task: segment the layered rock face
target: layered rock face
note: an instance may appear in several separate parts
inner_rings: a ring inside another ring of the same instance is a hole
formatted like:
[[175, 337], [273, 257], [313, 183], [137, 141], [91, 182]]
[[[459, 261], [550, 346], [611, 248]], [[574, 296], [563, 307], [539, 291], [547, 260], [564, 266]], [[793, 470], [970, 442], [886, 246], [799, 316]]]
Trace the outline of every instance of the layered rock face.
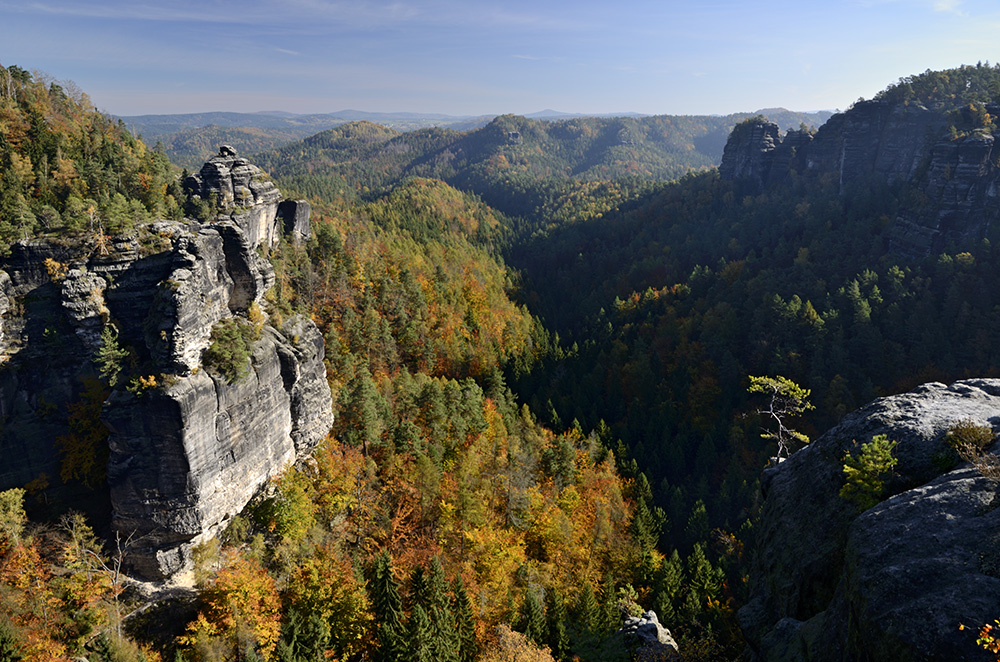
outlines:
[[[110, 432], [107, 471], [114, 529], [134, 542], [127, 559], [138, 573], [153, 580], [168, 577], [188, 565], [191, 546], [213, 535], [241, 510], [267, 480], [313, 449], [332, 427], [332, 399], [325, 372], [323, 339], [311, 319], [291, 318], [278, 329], [266, 324], [259, 310], [274, 278], [272, 266], [256, 250], [260, 244], [275, 241], [284, 222], [272, 213], [281, 203], [277, 189], [254, 185], [252, 170], [234, 162], [230, 183], [233, 198], [244, 205], [236, 217], [204, 225], [191, 222], [159, 222], [137, 233], [144, 239], [116, 239], [107, 255], [90, 254], [83, 245], [71, 249], [55, 243], [17, 244], [0, 274], [0, 311], [3, 315], [0, 351], [6, 361], [0, 371], [0, 450], [7, 460], [0, 472], [0, 489], [23, 484], [43, 474], [58, 482], [61, 458], [52, 441], [67, 432], [65, 409], [82, 397], [85, 381], [97, 377], [93, 359], [108, 325], [117, 331], [119, 345], [129, 348], [146, 385], [117, 384], [104, 404], [101, 419]], [[259, 328], [247, 376], [232, 384], [202, 365], [202, 354], [211, 343], [212, 330], [220, 321], [236, 316]], [[308, 206], [291, 228], [299, 239], [308, 235]], [[229, 191], [222, 179], [212, 184]]]
[[183, 187], [196, 198], [214, 204], [220, 218], [229, 218], [243, 229], [249, 242], [255, 246], [264, 245], [269, 247], [276, 244], [284, 226], [295, 241], [309, 236], [309, 204], [305, 201], [282, 201], [280, 192], [260, 168], [239, 156], [231, 146], [223, 145], [218, 156], [214, 157], [204, 164], [200, 172], [187, 178]]
[[[825, 662], [919, 660], [975, 660], [990, 659], [975, 645], [975, 634], [959, 630], [960, 622], [974, 628], [1000, 616], [1000, 509], [996, 486], [967, 464], [945, 469], [949, 452], [944, 440], [947, 430], [962, 421], [1000, 427], [1000, 380], [966, 380], [950, 385], [928, 383], [906, 394], [879, 399], [846, 417], [839, 425], [773, 469], [766, 470], [762, 485], [765, 497], [751, 568], [751, 599], [739, 612], [740, 624], [758, 660]], [[891, 497], [862, 514], [854, 504], [838, 497], [844, 481], [843, 458], [879, 433], [899, 442], [895, 452], [899, 462], [889, 487]]]
[[232, 384], [203, 370], [178, 378], [168, 385], [137, 396], [116, 390], [105, 405], [103, 419], [111, 430], [108, 472], [116, 529], [124, 535], [136, 534], [138, 542], [131, 562], [137, 571], [148, 577], [165, 577], [184, 568], [190, 546], [213, 535], [247, 504], [264, 482], [313, 449], [332, 425], [330, 393], [323, 369], [323, 341], [315, 326], [299, 318], [281, 332], [266, 326], [261, 341], [255, 344], [249, 376]]
[[[891, 183], [908, 181], [926, 196], [927, 203], [901, 211], [889, 234], [892, 250], [920, 257], [940, 250], [949, 241], [964, 242], [981, 239], [1000, 219], [1000, 169], [994, 136], [981, 130], [955, 138], [947, 132], [947, 116], [916, 105], [908, 106], [881, 101], [856, 103], [850, 110], [833, 116], [814, 135], [794, 130], [783, 136], [773, 122], [755, 121], [739, 125], [729, 137], [719, 172], [724, 179], [745, 181], [749, 193], [758, 193], [787, 179], [792, 171], [807, 176], [830, 176], [840, 188], [877, 178]], [[989, 112], [1000, 112], [1000, 107], [990, 106]]]

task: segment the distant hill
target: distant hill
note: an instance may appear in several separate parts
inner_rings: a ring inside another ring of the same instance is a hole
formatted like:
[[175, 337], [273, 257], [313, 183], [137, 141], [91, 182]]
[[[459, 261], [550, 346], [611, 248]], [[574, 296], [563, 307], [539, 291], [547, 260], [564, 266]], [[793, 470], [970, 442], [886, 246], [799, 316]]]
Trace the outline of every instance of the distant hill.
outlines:
[[[165, 152], [174, 164], [193, 170], [216, 152], [219, 144], [231, 144], [242, 154], [276, 149], [321, 132], [352, 121], [369, 121], [403, 132], [436, 127], [468, 132], [486, 126], [495, 116], [459, 116], [419, 113], [379, 113], [344, 109], [334, 113], [301, 115], [279, 111], [267, 111], [255, 113], [215, 112], [187, 114], [124, 116], [120, 118], [133, 133], [141, 136], [148, 145], [163, 142]], [[707, 155], [711, 165], [719, 163], [728, 132], [739, 121], [756, 114], [763, 114], [783, 128], [797, 128], [801, 122], [817, 128], [831, 116], [830, 112], [799, 113], [779, 108], [724, 116], [662, 116], [693, 127], [688, 139], [697, 152]], [[569, 113], [548, 109], [527, 115], [531, 120], [560, 121], [590, 117], [607, 119], [615, 117], [646, 118], [650, 116], [627, 112], [599, 116]]]
[[220, 144], [230, 144], [242, 153], [274, 149], [351, 121], [370, 121], [401, 131], [440, 126], [452, 127], [459, 131], [481, 127], [491, 120], [493, 116], [454, 116], [439, 114], [401, 113], [379, 113], [351, 110], [343, 110], [335, 113], [302, 115], [278, 111], [268, 111], [255, 113], [215, 112], [187, 114], [124, 116], [120, 118], [131, 131], [151, 146], [162, 141], [166, 153], [174, 164], [193, 170], [215, 154]]

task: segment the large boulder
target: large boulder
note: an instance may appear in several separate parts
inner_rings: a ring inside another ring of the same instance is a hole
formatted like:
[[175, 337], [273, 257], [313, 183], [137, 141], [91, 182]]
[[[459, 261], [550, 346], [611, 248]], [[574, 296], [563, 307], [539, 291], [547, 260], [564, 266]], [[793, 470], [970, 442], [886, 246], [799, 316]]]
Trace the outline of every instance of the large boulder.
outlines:
[[655, 611], [648, 611], [639, 616], [632, 616], [627, 618], [619, 632], [627, 646], [634, 651], [633, 659], [644, 660], [680, 661], [681, 658], [677, 644], [669, 630], [660, 624]]
[[[906, 394], [882, 398], [853, 413], [819, 439], [763, 475], [762, 487], [765, 497], [752, 557], [750, 602], [739, 611], [740, 624], [757, 659], [773, 661], [845, 662], [849, 660], [987, 660], [974, 643], [975, 636], [959, 629], [959, 624], [979, 625], [1000, 617], [1000, 510], [995, 508], [996, 486], [967, 464], [949, 467], [953, 459], [943, 437], [960, 421], [1000, 427], [1000, 380], [965, 380], [948, 386], [938, 383], [926, 384]], [[898, 463], [885, 501], [864, 512], [838, 495], [844, 481], [843, 458], [880, 433], [897, 442]]]

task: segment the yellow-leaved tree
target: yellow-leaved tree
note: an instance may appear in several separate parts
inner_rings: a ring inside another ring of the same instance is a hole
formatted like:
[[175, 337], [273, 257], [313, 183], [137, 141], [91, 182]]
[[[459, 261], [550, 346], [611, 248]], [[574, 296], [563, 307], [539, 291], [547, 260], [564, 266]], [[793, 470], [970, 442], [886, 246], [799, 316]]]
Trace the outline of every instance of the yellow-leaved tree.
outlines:
[[197, 660], [234, 659], [248, 659], [254, 654], [266, 661], [271, 659], [279, 640], [281, 627], [280, 598], [274, 581], [255, 559], [233, 552], [224, 567], [201, 593], [205, 607], [187, 627], [187, 633], [177, 639], [181, 645], [189, 647]]

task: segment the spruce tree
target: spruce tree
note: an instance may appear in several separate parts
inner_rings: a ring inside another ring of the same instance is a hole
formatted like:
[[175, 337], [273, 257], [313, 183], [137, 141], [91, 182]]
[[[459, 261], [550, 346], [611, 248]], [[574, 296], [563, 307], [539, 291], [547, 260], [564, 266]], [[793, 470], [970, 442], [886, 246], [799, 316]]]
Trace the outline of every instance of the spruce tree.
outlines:
[[521, 630], [530, 640], [539, 645], [543, 645], [547, 641], [546, 623], [544, 607], [530, 587], [526, 592], [522, 609]]
[[460, 645], [451, 603], [448, 592], [448, 586], [443, 569], [437, 556], [431, 558], [429, 575], [426, 581], [427, 600], [430, 606], [429, 613], [432, 635], [432, 644], [434, 651], [434, 658], [440, 662], [458, 662], [458, 657]]
[[567, 612], [565, 604], [557, 590], [553, 587], [546, 597], [546, 610], [548, 630], [548, 645], [554, 658], [561, 661], [568, 656], [569, 648], [569, 637], [567, 631]]
[[422, 605], [416, 604], [412, 610], [409, 622], [408, 633], [408, 654], [404, 659], [410, 662], [436, 662], [434, 640], [430, 619]]
[[282, 629], [282, 638], [278, 646], [278, 657], [283, 662], [320, 662], [325, 660], [325, 652], [329, 644], [331, 633], [330, 625], [317, 613], [307, 614], [296, 608], [291, 609], [288, 622]]
[[453, 584], [454, 610], [459, 647], [459, 662], [473, 662], [478, 654], [479, 648], [475, 630], [475, 623], [472, 611], [472, 605], [460, 576], [456, 576]]
[[671, 554], [662, 564], [658, 584], [658, 589], [654, 604], [654, 609], [662, 623], [667, 623], [677, 619], [679, 615], [678, 611], [684, 577], [683, 566], [678, 552], [675, 548]]
[[697, 593], [700, 602], [704, 602], [707, 598], [716, 598], [721, 584], [722, 572], [714, 567], [705, 555], [703, 545], [699, 543], [695, 545], [691, 554], [687, 559], [687, 579], [692, 591]]
[[374, 658], [379, 662], [403, 662], [406, 658], [405, 631], [403, 625], [403, 608], [398, 586], [392, 571], [391, 558], [387, 551], [383, 551], [374, 561], [370, 574], [370, 593], [372, 601], [372, 609], [376, 622], [376, 635], [380, 645]]
[[435, 556], [431, 558], [429, 573], [426, 578], [428, 601], [430, 605], [450, 608], [450, 601], [448, 593], [448, 583], [442, 566], [438, 557]]
[[421, 606], [426, 614], [431, 606], [430, 589], [424, 568], [421, 566], [415, 566], [411, 572], [409, 580], [409, 585], [408, 604], [411, 611], [417, 606]]
[[5, 662], [21, 662], [23, 656], [13, 626], [4, 618], [0, 620], [0, 661]]
[[618, 608], [616, 590], [614, 580], [610, 573], [606, 576], [602, 587], [602, 591], [599, 620], [600, 628], [602, 634], [616, 631], [622, 626], [622, 619]]
[[592, 584], [587, 580], [584, 585], [577, 603], [575, 617], [580, 629], [586, 634], [596, 634], [599, 624], [599, 607], [594, 592]]

